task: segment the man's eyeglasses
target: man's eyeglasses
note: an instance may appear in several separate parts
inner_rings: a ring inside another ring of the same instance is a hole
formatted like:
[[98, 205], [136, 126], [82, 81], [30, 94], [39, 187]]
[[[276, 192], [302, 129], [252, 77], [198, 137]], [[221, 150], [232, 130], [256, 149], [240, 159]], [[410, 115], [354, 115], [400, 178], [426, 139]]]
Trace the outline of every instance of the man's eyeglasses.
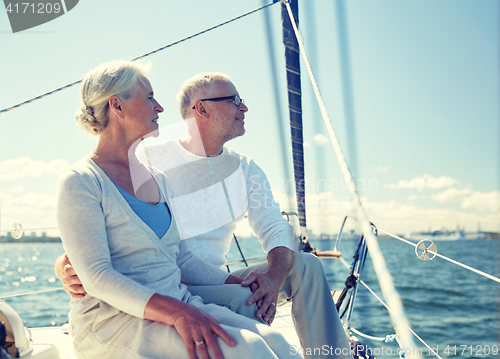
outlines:
[[[232, 95], [234, 96], [229, 96], [213, 98], [205, 99], [201, 99], [198, 101], [214, 101], [233, 100], [234, 104], [239, 107], [242, 104], [244, 104], [244, 100], [242, 99], [237, 95]], [[195, 109], [195, 106], [193, 106], [192, 109]]]

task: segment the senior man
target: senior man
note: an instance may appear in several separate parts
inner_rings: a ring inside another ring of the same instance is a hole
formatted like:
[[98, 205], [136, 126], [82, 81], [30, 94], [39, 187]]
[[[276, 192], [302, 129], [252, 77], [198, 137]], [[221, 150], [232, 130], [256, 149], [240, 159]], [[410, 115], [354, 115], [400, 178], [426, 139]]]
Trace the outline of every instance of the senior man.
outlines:
[[[267, 178], [262, 170], [248, 157], [237, 153], [224, 145], [228, 141], [245, 133], [244, 120], [248, 109], [228, 76], [220, 73], [201, 73], [186, 81], [177, 96], [180, 112], [187, 125], [188, 133], [187, 137], [149, 146], [138, 157], [166, 174], [170, 187], [170, 208], [179, 223], [179, 232], [182, 238], [188, 240], [192, 253], [217, 266], [224, 266], [236, 223], [247, 215], [249, 223], [261, 242], [267, 255], [267, 262], [235, 271], [223, 286], [188, 286], [192, 294], [201, 296], [205, 302], [226, 306], [245, 316], [257, 318], [271, 324], [276, 313], [276, 304], [280, 300], [291, 300], [293, 321], [306, 358], [324, 357], [322, 349], [328, 347], [329, 357], [345, 358], [352, 357], [349, 353], [349, 344], [334, 305], [321, 263], [314, 255], [296, 252], [292, 228], [281, 215], [278, 205], [274, 202]], [[72, 297], [81, 297], [85, 294], [67, 258], [62, 255], [56, 264], [56, 273]], [[336, 348], [339, 355], [333, 355]]]

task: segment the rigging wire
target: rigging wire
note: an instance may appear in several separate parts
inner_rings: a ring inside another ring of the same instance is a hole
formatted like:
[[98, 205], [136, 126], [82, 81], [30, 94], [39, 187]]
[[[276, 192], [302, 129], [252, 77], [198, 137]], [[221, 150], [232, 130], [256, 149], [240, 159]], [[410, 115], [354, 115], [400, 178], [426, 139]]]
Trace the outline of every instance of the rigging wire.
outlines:
[[[280, 2], [277, 0], [273, 0], [272, 3], [267, 4], [262, 6], [243, 14], [221, 23], [174, 42], [164, 46], [140, 56], [134, 58], [129, 61], [136, 61], [178, 44], [191, 39], [205, 33], [242, 18], [256, 12], [266, 8], [274, 4]], [[13, 106], [2, 109], [0, 113], [5, 113], [48, 96], [69, 88], [82, 82], [82, 79], [71, 83], [25, 101], [17, 104]]]
[[[429, 249], [426, 251], [448, 261], [469, 270], [487, 278], [497, 282], [500, 283], [500, 278], [498, 278], [494, 276], [476, 269], [467, 265], [461, 263], [457, 261], [440, 254]], [[403, 242], [411, 245], [415, 247], [418, 245], [398, 236], [385, 231], [378, 229], [382, 232]]]
[[[353, 177], [339, 143], [324, 103], [301, 40], [298, 31], [290, 5], [287, 0], [283, 0], [287, 10], [299, 45], [300, 51], [304, 60], [310, 78], [326, 125], [338, 160], [350, 193], [353, 198], [354, 205], [356, 209], [357, 216], [361, 223], [362, 229], [367, 241], [368, 247], [372, 258], [375, 271], [379, 280], [380, 287], [394, 314], [391, 318], [402, 341], [405, 348], [415, 348], [414, 342], [411, 333], [408, 329], [410, 325], [403, 312], [403, 308], [401, 300], [395, 289], [391, 275], [386, 266], [384, 258], [379, 248], [377, 240], [371, 230], [371, 226], [360, 200]], [[422, 358], [417, 354], [411, 357]]]
[[[383, 300], [361, 279], [358, 279], [359, 282], [378, 300], [389, 312], [392, 316], [391, 317], [395, 314]], [[435, 354], [438, 358], [443, 359], [417, 334], [416, 333], [416, 332], [412, 330], [410, 326], [407, 326], [407, 329], [421, 342], [429, 349], [429, 353]], [[350, 268], [349, 264], [343, 258], [339, 258], [342, 264], [349, 270]], [[412, 348], [410, 349], [416, 348], [415, 346], [409, 347], [405, 346], [405, 348]]]

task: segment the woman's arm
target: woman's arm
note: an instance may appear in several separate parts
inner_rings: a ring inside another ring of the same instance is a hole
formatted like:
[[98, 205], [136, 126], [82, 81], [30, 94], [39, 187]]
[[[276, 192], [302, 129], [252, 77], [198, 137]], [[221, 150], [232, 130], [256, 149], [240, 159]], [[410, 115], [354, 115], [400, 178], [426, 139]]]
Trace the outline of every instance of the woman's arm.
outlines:
[[[101, 206], [101, 191], [99, 187], [94, 188], [92, 181], [85, 181], [78, 173], [70, 173], [60, 180], [58, 190], [57, 215], [58, 224], [65, 249], [87, 292], [91, 295], [104, 301], [118, 309], [135, 316], [146, 319], [161, 322], [174, 327], [184, 341], [189, 356], [193, 359], [197, 358], [196, 351], [204, 358], [209, 358], [208, 349], [213, 353], [216, 358], [223, 359], [219, 345], [214, 335], [219, 335], [229, 346], [235, 346], [236, 342], [210, 315], [191, 305], [174, 298], [156, 293], [113, 269], [106, 232], [105, 215]], [[195, 342], [202, 343], [196, 346]]]
[[101, 206], [102, 191], [98, 182], [90, 176], [84, 179], [81, 174], [74, 172], [68, 172], [59, 180], [56, 214], [61, 237], [66, 252], [85, 289], [91, 296], [101, 299], [114, 307], [137, 317], [143, 317], [145, 307], [151, 297], [155, 292], [114, 270], [112, 266], [106, 230], [105, 215]]

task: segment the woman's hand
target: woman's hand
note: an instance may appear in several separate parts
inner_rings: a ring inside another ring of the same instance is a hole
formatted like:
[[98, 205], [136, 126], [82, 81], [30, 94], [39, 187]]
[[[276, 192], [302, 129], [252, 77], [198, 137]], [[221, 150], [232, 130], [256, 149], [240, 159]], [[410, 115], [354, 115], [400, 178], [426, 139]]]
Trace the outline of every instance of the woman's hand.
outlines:
[[194, 359], [198, 358], [197, 351], [203, 359], [211, 359], [207, 349], [211, 351], [216, 359], [224, 359], [215, 335], [218, 336], [230, 346], [236, 346], [236, 342], [220, 325], [213, 317], [192, 305], [183, 302], [174, 298], [158, 294], [154, 294], [146, 306], [144, 314], [144, 319], [162, 322], [174, 327], [183, 340], [187, 350], [190, 359]]
[[71, 263], [66, 253], [59, 257], [56, 261], [54, 270], [57, 277], [61, 281], [66, 292], [74, 299], [80, 300], [85, 296], [86, 292]]

